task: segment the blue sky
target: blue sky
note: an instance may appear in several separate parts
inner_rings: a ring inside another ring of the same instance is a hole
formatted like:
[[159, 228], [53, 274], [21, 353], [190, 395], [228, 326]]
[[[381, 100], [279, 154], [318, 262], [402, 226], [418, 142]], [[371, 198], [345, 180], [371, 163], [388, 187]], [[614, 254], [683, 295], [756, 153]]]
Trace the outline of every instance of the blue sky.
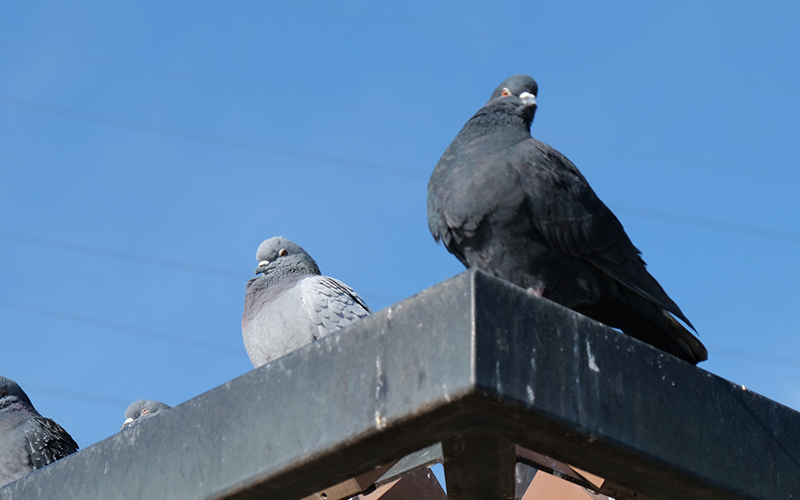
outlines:
[[800, 91], [800, 6], [791, 2], [619, 2], [612, 6], [577, 2], [527, 3], [419, 2], [415, 3], [213, 2], [5, 2], [0, 10], [0, 256], [4, 264], [0, 292], [4, 360], [1, 374], [19, 381], [41, 413], [59, 421], [84, 448], [118, 431], [127, 403], [145, 397], [175, 405], [252, 369], [241, 342], [240, 321], [245, 283], [255, 270], [255, 249], [264, 238], [281, 234], [306, 247], [325, 273], [351, 284], [376, 311], [460, 272], [463, 268], [427, 232], [425, 198], [429, 173], [458, 130], [509, 74], [528, 73], [541, 87], [533, 134], [570, 157], [620, 219], [657, 278], [698, 329], [711, 354], [701, 367], [794, 408], [800, 408], [800, 282], [799, 135]]

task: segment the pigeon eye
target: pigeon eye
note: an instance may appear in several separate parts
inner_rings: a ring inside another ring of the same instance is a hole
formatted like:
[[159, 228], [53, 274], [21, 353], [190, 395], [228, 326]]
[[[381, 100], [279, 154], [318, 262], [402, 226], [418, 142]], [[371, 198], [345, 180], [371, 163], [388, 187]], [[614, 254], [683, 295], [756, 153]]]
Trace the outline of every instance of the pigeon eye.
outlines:
[[280, 258], [281, 257], [284, 257], [289, 254], [288, 253], [285, 249], [281, 249], [278, 254]]
[[504, 88], [501, 93], [501, 94], [503, 97], [507, 97], [507, 96], [511, 95], [511, 93], [508, 88]]
[[148, 409], [144, 408], [146, 409], [142, 409], [141, 412], [141, 414], [143, 415], [147, 413], [148, 413]]
[[5, 390], [0, 393], [0, 397], [3, 397], [8, 396], [9, 393]]

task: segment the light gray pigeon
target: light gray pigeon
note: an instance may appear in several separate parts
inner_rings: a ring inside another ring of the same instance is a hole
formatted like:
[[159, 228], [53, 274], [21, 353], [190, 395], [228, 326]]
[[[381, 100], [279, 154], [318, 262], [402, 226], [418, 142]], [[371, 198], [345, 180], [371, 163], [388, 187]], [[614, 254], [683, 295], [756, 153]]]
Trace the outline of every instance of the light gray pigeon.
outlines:
[[357, 293], [341, 281], [321, 275], [318, 266], [312, 257], [298, 245], [282, 237], [273, 237], [262, 242], [256, 253], [258, 265], [254, 273], [262, 275], [248, 281], [246, 288], [242, 325], [244, 343], [250, 359], [255, 367], [261, 366], [372, 313], [370, 309]]
[[0, 375], [0, 487], [27, 475], [34, 470], [41, 468], [78, 450], [78, 446], [69, 434], [53, 420], [43, 417], [36, 411], [27, 395], [16, 382]]
[[170, 406], [158, 401], [140, 399], [130, 404], [124, 414], [126, 418], [120, 430], [122, 430], [133, 427], [145, 419], [161, 414], [163, 410], [167, 410], [171, 408]]
[[676, 316], [691, 327], [689, 320], [646, 269], [644, 261], [615, 216], [597, 196], [574, 164], [554, 148], [533, 138], [530, 129], [536, 109], [537, 83], [528, 75], [513, 75], [499, 85], [486, 104], [467, 122], [435, 166], [428, 187], [428, 223], [432, 234], [468, 268], [479, 268], [606, 324], [620, 329], [625, 333], [694, 364], [707, 359], [707, 350], [696, 337], [677, 321]]

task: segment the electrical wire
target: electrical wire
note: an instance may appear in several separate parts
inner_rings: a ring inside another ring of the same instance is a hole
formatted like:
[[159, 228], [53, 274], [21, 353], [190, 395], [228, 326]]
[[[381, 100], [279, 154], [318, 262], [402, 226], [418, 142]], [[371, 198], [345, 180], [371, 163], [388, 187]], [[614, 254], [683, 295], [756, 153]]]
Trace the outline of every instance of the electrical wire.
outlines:
[[738, 349], [722, 345], [710, 345], [708, 350], [712, 352], [714, 357], [719, 357], [737, 359], [759, 363], [763, 363], [773, 366], [782, 366], [794, 368], [800, 368], [800, 358], [776, 354], [750, 351]]
[[212, 352], [232, 356], [240, 357], [244, 355], [243, 349], [236, 349], [229, 346], [198, 339], [146, 328], [135, 326], [91, 316], [6, 298], [0, 296], [0, 307], [25, 312], [31, 314], [77, 323], [93, 327], [148, 339]]
[[800, 233], [776, 230], [761, 227], [715, 220], [692, 216], [670, 213], [635, 207], [619, 205], [613, 205], [614, 210], [649, 219], [662, 221], [687, 226], [691, 226], [737, 234], [793, 243], [800, 243]]
[[68, 390], [26, 383], [25, 388], [28, 393], [38, 393], [53, 397], [75, 401], [84, 402], [109, 406], [126, 408], [132, 401], [128, 401], [117, 397], [95, 394], [78, 391]]
[[159, 257], [119, 250], [99, 247], [81, 243], [76, 243], [67, 241], [0, 230], [0, 239], [17, 243], [49, 249], [111, 259], [126, 262], [178, 270], [216, 277], [221, 277], [242, 280], [247, 275], [234, 270], [175, 259]]
[[264, 143], [171, 126], [149, 123], [66, 107], [19, 99], [0, 95], [0, 105], [13, 108], [120, 128], [142, 132], [245, 150], [345, 168], [376, 172], [405, 178], [418, 179], [427, 178], [427, 173], [414, 169], [314, 152], [302, 150], [271, 144]]
[[[417, 179], [427, 179], [428, 173], [419, 170], [387, 164], [312, 152], [198, 131], [163, 125], [147, 123], [134, 120], [4, 96], [0, 96], [0, 105], [14, 108], [121, 128], [247, 150], [345, 168], [365, 170], [401, 177]], [[800, 241], [800, 234], [796, 233], [709, 219], [700, 217], [663, 212], [642, 208], [620, 205], [612, 205], [615, 210], [637, 216], [689, 226], [705, 228], [775, 240], [795, 243]], [[113, 250], [102, 250], [94, 248], [90, 250], [97, 253], [104, 252], [106, 256], [113, 252], [127, 260], [139, 259], [139, 263], [148, 259], [152, 264], [158, 259], [163, 267], [182, 268], [186, 265], [195, 265], [172, 259], [162, 259]], [[6, 232], [1, 232], [0, 238], [15, 238], [19, 241], [26, 237], [32, 245], [35, 237]], [[212, 273], [229, 274], [234, 271], [202, 266]], [[43, 242], [47, 239], [39, 238]]]

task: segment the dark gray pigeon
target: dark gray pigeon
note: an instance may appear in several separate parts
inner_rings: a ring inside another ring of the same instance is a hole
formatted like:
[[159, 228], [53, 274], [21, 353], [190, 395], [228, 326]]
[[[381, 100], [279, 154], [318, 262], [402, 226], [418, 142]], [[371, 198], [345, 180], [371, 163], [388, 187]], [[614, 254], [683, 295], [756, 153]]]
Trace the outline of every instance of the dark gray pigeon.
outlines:
[[144, 420], [160, 414], [172, 407], [158, 401], [140, 399], [130, 404], [123, 414], [126, 418], [120, 430], [122, 430], [136, 426]]
[[355, 291], [339, 280], [321, 275], [315, 260], [298, 245], [282, 237], [273, 237], [262, 242], [257, 251], [256, 258], [259, 263], [254, 273], [261, 274], [247, 283], [242, 322], [242, 330], [245, 347], [253, 365], [259, 367], [339, 329], [372, 313], [368, 306]]
[[78, 450], [78, 446], [69, 434], [53, 420], [43, 417], [36, 411], [27, 395], [13, 380], [0, 376], [0, 487], [27, 475], [34, 470], [41, 468]]
[[700, 341], [674, 318], [679, 318], [693, 328], [690, 322], [646, 269], [645, 264], [618, 220], [596, 195], [574, 164], [558, 151], [530, 136], [530, 128], [536, 109], [537, 84], [530, 76], [516, 74], [503, 82], [492, 94], [489, 102], [468, 121], [436, 165], [428, 186], [428, 224], [433, 235], [468, 268], [479, 268], [588, 316], [694, 364], [707, 359], [707, 351]]

